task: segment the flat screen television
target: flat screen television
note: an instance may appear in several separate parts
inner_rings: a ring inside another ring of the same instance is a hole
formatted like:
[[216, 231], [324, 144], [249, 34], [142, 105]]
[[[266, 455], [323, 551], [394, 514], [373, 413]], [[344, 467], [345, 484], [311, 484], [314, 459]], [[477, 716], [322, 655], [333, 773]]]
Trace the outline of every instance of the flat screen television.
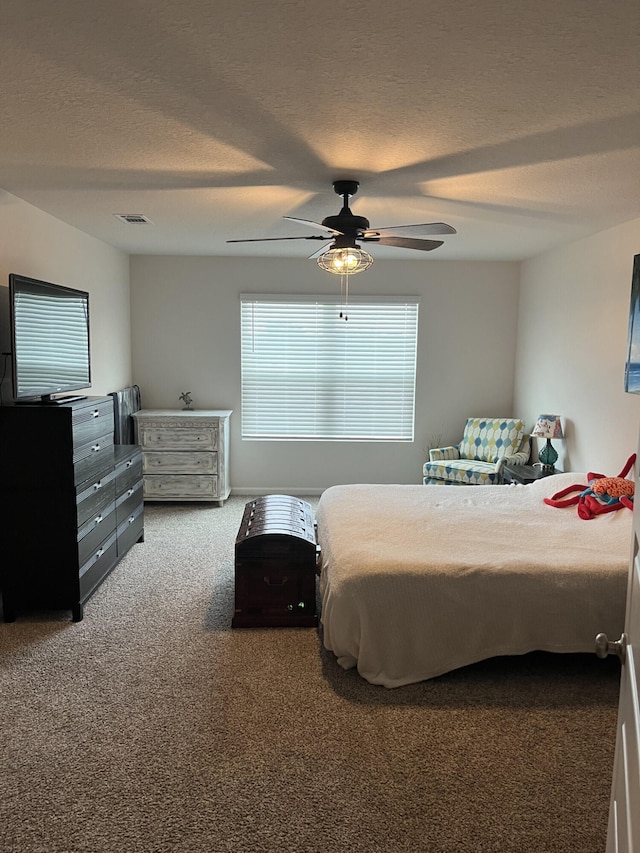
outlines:
[[634, 256], [632, 275], [631, 294], [628, 331], [627, 355], [624, 374], [625, 392], [640, 394], [640, 254]]
[[[53, 396], [91, 387], [90, 327], [89, 320], [89, 296], [87, 292], [11, 273], [9, 277], [9, 308], [13, 373], [12, 378], [14, 399], [16, 403], [57, 403], [68, 401], [70, 397]], [[74, 395], [79, 399], [84, 395]]]

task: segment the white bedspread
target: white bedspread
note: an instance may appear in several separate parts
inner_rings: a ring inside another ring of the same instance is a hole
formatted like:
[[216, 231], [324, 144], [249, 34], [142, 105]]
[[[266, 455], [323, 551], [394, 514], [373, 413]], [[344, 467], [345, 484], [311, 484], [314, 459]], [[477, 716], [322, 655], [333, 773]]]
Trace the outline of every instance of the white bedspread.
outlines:
[[486, 658], [541, 650], [557, 652], [593, 652], [595, 635], [602, 630], [617, 640], [623, 629], [628, 566], [630, 557], [632, 513], [627, 508], [587, 521], [579, 519], [575, 507], [560, 509], [546, 506], [541, 499], [572, 483], [587, 483], [586, 474], [566, 473], [546, 478], [529, 485], [455, 487], [383, 485], [332, 486], [322, 494], [317, 508], [318, 540], [321, 547], [321, 577], [323, 641], [345, 669], [355, 667], [369, 682], [394, 687], [427, 679]]

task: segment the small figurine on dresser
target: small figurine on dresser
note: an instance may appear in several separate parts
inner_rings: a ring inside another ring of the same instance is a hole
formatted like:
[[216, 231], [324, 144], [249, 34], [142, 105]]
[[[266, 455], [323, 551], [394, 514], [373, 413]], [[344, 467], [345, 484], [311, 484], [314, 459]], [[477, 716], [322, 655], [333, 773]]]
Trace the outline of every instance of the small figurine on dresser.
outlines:
[[184, 402], [184, 410], [192, 410], [192, 402], [193, 402], [190, 391], [181, 393], [179, 399]]

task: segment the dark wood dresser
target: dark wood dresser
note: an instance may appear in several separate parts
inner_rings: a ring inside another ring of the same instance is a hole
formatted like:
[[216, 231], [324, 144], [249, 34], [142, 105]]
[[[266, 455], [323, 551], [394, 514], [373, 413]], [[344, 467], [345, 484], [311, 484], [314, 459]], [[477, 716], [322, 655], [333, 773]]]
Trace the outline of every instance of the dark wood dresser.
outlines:
[[144, 538], [142, 490], [142, 457], [140, 447], [128, 445], [114, 446], [113, 401], [111, 397], [91, 397], [56, 405], [21, 405], [0, 407], [0, 466], [2, 473], [0, 492], [4, 509], [5, 526], [3, 536], [6, 552], [0, 572], [4, 621], [13, 621], [18, 610], [40, 609], [45, 610], [70, 609], [74, 621], [82, 620], [84, 604], [131, 546]]
[[317, 549], [314, 519], [310, 504], [297, 498], [283, 495], [269, 495], [247, 503], [235, 544], [235, 611], [232, 623], [233, 628], [252, 627], [312, 627], [317, 625], [316, 590]]

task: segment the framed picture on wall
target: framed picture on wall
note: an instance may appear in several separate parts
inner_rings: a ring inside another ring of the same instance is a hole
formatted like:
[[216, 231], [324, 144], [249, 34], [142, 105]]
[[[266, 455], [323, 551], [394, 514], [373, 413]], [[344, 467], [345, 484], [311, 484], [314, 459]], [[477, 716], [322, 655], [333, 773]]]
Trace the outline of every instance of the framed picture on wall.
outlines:
[[632, 278], [630, 308], [629, 318], [627, 358], [625, 368], [625, 392], [640, 394], [640, 254], [634, 256]]

